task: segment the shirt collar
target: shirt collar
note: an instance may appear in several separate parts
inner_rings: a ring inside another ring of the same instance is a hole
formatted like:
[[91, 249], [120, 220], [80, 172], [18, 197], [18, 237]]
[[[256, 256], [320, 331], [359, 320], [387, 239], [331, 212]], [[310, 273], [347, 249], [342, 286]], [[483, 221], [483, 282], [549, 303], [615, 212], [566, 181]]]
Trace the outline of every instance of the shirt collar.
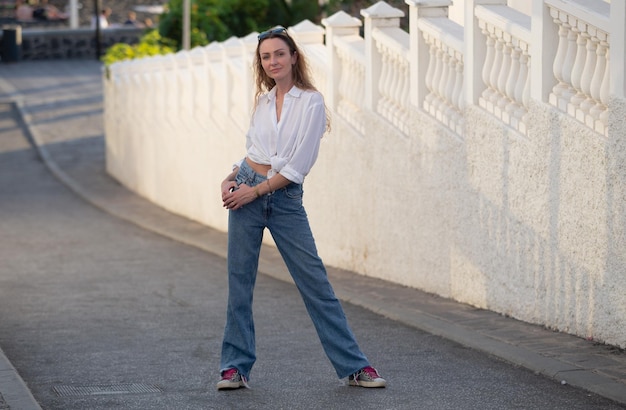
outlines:
[[[295, 98], [299, 98], [303, 92], [304, 91], [295, 85], [294, 84], [287, 94]], [[268, 99], [268, 102], [275, 101], [276, 97], [276, 92], [277, 90], [275, 85], [266, 95]]]

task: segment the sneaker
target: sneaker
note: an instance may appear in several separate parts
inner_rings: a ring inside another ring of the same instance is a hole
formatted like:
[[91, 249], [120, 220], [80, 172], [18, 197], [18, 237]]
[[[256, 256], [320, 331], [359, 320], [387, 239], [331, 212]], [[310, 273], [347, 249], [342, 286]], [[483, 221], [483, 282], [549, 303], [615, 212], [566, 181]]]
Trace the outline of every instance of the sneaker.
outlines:
[[370, 366], [368, 366], [349, 376], [348, 382], [350, 386], [359, 386], [369, 388], [377, 388], [386, 386], [386, 380], [382, 378], [374, 368]]
[[221, 374], [221, 380], [217, 384], [217, 390], [230, 389], [237, 389], [243, 387], [248, 387], [246, 378], [242, 375], [239, 372], [236, 368], [229, 368], [231, 369], [224, 370]]

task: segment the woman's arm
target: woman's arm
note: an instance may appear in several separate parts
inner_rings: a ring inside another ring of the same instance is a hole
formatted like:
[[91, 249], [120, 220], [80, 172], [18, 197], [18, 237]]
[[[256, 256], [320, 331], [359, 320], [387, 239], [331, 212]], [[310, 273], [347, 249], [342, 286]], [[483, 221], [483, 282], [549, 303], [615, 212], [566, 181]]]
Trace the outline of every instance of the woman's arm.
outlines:
[[281, 174], [276, 174], [268, 179], [263, 183], [256, 186], [259, 196], [261, 196], [275, 191], [286, 186], [292, 182]]
[[[223, 206], [228, 209], [236, 210], [264, 195], [275, 191], [291, 183], [291, 181], [279, 174], [274, 175], [271, 179], [268, 179], [264, 182], [253, 187], [243, 184], [237, 186], [235, 182], [229, 178], [234, 178], [233, 174], [236, 175], [236, 171], [222, 182], [222, 194]], [[231, 188], [238, 188], [236, 189], [231, 192]]]

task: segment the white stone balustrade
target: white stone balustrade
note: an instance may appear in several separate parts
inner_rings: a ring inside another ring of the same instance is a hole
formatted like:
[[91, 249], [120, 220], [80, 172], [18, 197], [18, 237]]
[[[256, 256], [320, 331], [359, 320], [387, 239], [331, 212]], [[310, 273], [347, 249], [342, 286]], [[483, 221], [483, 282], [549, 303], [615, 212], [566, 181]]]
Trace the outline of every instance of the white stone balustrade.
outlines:
[[505, 6], [499, 5], [477, 6], [475, 12], [480, 28], [486, 40], [487, 53], [482, 72], [483, 81], [486, 87], [479, 99], [480, 106], [522, 134], [526, 134], [527, 125], [525, 119], [530, 93], [530, 17]]
[[603, 135], [608, 137], [608, 108], [610, 83], [609, 44], [609, 35], [604, 28], [610, 26], [610, 5], [601, 1], [582, 3], [576, 2], [546, 1], [555, 24], [559, 27], [559, 37], [558, 50], [553, 64], [554, 75], [558, 81], [550, 95], [550, 103]]
[[[504, 0], [408, 0], [409, 33], [398, 27], [404, 12], [381, 2], [361, 11], [362, 21], [341, 11], [323, 20], [321, 27], [306, 20], [288, 29], [308, 59], [316, 87], [323, 92], [332, 123], [332, 131], [323, 138], [317, 164], [307, 179], [305, 200], [321, 256], [330, 265], [425, 290], [432, 293], [595, 340], [626, 347], [626, 264], [622, 255], [626, 254], [626, 142], [625, 35], [626, 7], [623, 1], [583, 0], [532, 0], [532, 14]], [[235, 161], [244, 157], [245, 136], [254, 100], [253, 58], [258, 32], [170, 55], [113, 64], [104, 77], [107, 171], [124, 185], [169, 210], [219, 230], [227, 230], [227, 214], [221, 205], [219, 185]], [[463, 22], [447, 16], [454, 6], [467, 8], [461, 14]]]

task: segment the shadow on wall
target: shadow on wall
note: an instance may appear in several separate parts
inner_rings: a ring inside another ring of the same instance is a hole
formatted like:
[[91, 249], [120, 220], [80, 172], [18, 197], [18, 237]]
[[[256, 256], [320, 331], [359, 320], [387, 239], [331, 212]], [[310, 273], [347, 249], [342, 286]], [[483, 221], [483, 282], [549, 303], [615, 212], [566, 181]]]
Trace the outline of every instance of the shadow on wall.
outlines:
[[[559, 131], [545, 137], [546, 152], [536, 155], [541, 146], [504, 129], [498, 129], [489, 135], [466, 135], [471, 141], [463, 145], [472, 150], [465, 159], [466, 172], [454, 206], [459, 207], [454, 213], [459, 218], [458, 227], [450, 244], [461, 248], [451, 250], [451, 294], [456, 299], [528, 322], [537, 323], [549, 323], [552, 328], [585, 337], [593, 337], [598, 305], [597, 292], [605, 279], [606, 271], [589, 270], [571, 255], [577, 251], [562, 243], [564, 232], [563, 224], [572, 224], [562, 209], [573, 205], [563, 203], [561, 182], [566, 176], [561, 168], [563, 157], [562, 136]], [[518, 215], [522, 206], [529, 206], [522, 211], [546, 220], [524, 219]], [[493, 166], [501, 167], [497, 172]]]

